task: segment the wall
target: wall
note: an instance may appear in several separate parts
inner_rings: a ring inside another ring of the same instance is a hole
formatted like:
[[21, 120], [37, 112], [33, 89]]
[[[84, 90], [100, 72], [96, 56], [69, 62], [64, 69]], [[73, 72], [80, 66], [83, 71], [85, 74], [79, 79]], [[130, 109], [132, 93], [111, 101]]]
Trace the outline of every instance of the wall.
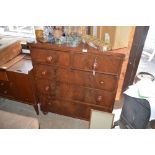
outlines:
[[[102, 40], [104, 40], [104, 35], [106, 32], [109, 33], [112, 46], [113, 49], [123, 48], [124, 47], [128, 47], [128, 42], [130, 37], [130, 33], [132, 29], [132, 26], [97, 26], [97, 38], [98, 38]], [[95, 32], [90, 33], [93, 35], [94, 33]], [[94, 29], [95, 28], [92, 28], [92, 32]]]

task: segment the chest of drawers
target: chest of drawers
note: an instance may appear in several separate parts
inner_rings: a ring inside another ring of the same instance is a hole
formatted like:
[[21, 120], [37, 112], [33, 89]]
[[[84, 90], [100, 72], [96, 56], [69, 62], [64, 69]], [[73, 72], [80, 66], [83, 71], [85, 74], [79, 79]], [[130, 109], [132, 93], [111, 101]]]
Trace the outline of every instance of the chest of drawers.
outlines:
[[29, 44], [30, 50], [33, 66], [33, 73], [35, 81], [35, 86], [37, 91], [38, 101], [43, 112], [52, 112], [73, 117], [82, 119], [89, 120], [90, 116], [90, 109], [95, 109], [103, 111], [112, 112], [116, 94], [118, 82], [122, 64], [124, 58], [124, 54], [119, 53], [120, 50], [127, 50], [125, 49], [121, 49], [113, 51], [105, 52], [100, 52], [92, 48], [88, 47], [88, 52], [84, 53], [82, 51], [82, 45], [76, 48], [69, 48], [71, 47], [53, 45], [46, 43], [43, 44], [39, 43], [34, 44]]

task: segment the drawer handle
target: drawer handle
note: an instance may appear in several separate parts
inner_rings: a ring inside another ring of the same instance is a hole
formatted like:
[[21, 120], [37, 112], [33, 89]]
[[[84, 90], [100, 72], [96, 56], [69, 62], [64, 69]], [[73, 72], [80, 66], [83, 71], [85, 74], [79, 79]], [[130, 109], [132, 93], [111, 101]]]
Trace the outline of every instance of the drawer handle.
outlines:
[[41, 73], [42, 75], [46, 75], [46, 71], [42, 71]]
[[45, 87], [45, 91], [49, 91], [49, 88], [51, 87], [47, 86]]
[[3, 86], [4, 86], [4, 85], [3, 81], [0, 85]]
[[93, 76], [95, 76], [96, 70], [98, 65], [97, 62], [97, 58], [95, 58], [93, 65]]
[[97, 99], [98, 102], [101, 102], [103, 98], [101, 97], [103, 96], [98, 96]]
[[52, 58], [53, 60], [52, 56], [50, 56], [46, 58], [47, 62], [50, 62], [48, 63], [52, 62]]
[[101, 83], [103, 86], [104, 82], [105, 81], [100, 81], [100, 85]]

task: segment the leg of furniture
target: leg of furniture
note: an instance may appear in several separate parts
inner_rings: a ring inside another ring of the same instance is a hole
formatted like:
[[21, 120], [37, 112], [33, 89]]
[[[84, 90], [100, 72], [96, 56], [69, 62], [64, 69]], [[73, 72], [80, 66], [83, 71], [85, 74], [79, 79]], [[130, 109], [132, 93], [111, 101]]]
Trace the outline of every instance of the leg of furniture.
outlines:
[[39, 112], [38, 105], [36, 104], [34, 105], [33, 106], [35, 110], [37, 115], [39, 115]]

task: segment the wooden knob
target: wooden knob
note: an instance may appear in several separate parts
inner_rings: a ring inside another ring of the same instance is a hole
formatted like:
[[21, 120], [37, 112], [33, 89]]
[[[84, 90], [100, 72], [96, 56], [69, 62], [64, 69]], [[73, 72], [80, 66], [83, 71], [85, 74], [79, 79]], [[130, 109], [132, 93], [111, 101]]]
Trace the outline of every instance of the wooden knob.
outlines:
[[48, 105], [52, 105], [52, 103], [50, 102], [48, 102]]
[[14, 86], [13, 85], [12, 81], [11, 83], [10, 81], [10, 87]]
[[98, 102], [101, 102], [102, 100], [102, 96], [98, 96], [97, 99]]
[[42, 71], [41, 73], [42, 75], [46, 75], [46, 71]]
[[100, 85], [101, 83], [103, 86], [104, 82], [105, 81], [100, 81]]
[[1, 83], [0, 84], [2, 86], [5, 84], [3, 82]]
[[29, 101], [29, 98], [26, 98], [26, 101]]
[[53, 60], [52, 56], [50, 56], [46, 58], [47, 62], [50, 62], [48, 63], [52, 62], [52, 58]]
[[4, 94], [7, 94], [7, 89], [5, 92], [4, 90]]
[[45, 87], [45, 91], [49, 91], [49, 88], [51, 87], [47, 86]]

